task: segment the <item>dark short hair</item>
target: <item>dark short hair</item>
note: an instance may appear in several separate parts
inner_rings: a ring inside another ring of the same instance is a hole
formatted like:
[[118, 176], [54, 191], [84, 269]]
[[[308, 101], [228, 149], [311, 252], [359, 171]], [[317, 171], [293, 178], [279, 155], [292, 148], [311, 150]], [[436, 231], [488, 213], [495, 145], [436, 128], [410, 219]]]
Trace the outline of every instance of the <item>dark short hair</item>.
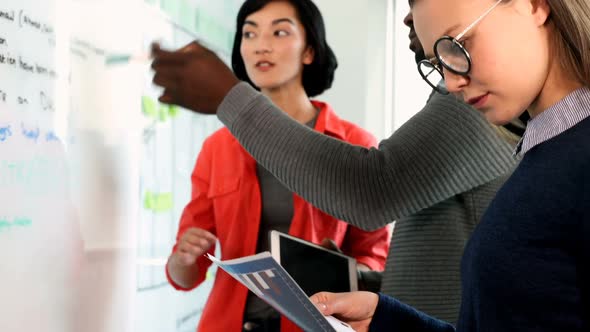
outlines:
[[[294, 7], [305, 30], [307, 45], [313, 49], [314, 53], [314, 58], [312, 63], [304, 66], [302, 77], [302, 84], [308, 97], [312, 97], [320, 94], [331, 87], [334, 77], [334, 73], [338, 65], [336, 57], [326, 40], [325, 26], [321, 13], [315, 4], [310, 0], [285, 0]], [[254, 87], [256, 87], [249, 78], [246, 71], [244, 62], [240, 52], [242, 37], [242, 28], [247, 17], [253, 13], [258, 11], [274, 0], [246, 0], [238, 12], [236, 28], [232, 53], [232, 67], [235, 74], [239, 79], [247, 82]]]

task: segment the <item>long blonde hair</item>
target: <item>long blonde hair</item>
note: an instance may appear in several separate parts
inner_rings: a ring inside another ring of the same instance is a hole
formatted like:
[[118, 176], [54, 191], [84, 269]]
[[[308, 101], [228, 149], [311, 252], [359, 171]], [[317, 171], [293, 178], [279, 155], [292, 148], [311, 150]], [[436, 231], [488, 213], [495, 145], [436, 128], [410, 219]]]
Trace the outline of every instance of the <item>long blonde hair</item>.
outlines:
[[[552, 24], [554, 28], [553, 41], [557, 56], [563, 69], [584, 85], [590, 88], [590, 0], [546, 0], [550, 8], [551, 12], [547, 24]], [[518, 142], [521, 136], [509, 130], [502, 126], [495, 126], [495, 129], [502, 138], [514, 146]], [[527, 123], [522, 123], [519, 119], [515, 119], [510, 123], [514, 126], [521, 128], [525, 127]]]
[[590, 0], [546, 0], [550, 7], [551, 11], [548, 23], [555, 26], [554, 42], [559, 60], [563, 68], [586, 86], [590, 88]]

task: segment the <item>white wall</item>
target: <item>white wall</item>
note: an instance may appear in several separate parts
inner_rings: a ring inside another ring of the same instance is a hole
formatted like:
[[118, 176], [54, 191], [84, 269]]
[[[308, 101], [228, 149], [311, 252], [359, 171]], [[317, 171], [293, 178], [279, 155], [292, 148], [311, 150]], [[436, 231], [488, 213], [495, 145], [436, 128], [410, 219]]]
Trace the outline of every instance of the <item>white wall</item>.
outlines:
[[407, 15], [409, 8], [407, 0], [395, 0], [394, 15], [395, 19], [394, 36], [394, 64], [393, 111], [393, 121], [394, 129], [398, 128], [422, 108], [426, 102], [431, 90], [419, 75], [415, 61], [414, 54], [409, 48], [409, 38], [408, 40], [409, 29], [403, 23], [403, 19]]
[[336, 0], [315, 0], [326, 22], [327, 39], [337, 56], [339, 63], [333, 87], [318, 98], [329, 102], [340, 116], [365, 128], [380, 138], [384, 137], [383, 119], [384, 115], [385, 45], [386, 6], [387, 0], [350, 1]]
[[361, 126], [371, 132], [379, 139], [388, 137], [393, 129], [397, 128], [422, 108], [430, 91], [417, 72], [413, 54], [408, 47], [408, 28], [402, 24], [408, 9], [407, 0], [315, 0], [326, 22], [327, 38], [339, 61], [339, 65], [333, 87], [318, 98], [329, 102], [340, 116]]

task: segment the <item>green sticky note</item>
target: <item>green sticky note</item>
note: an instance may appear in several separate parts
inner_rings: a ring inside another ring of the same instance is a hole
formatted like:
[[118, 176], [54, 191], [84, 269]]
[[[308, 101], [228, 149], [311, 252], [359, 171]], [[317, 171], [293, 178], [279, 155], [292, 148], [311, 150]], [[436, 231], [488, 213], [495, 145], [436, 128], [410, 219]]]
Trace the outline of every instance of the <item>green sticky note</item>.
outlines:
[[144, 198], [144, 208], [153, 212], [157, 213], [170, 212], [173, 208], [173, 198], [172, 193], [164, 193], [158, 194], [150, 191], [146, 191]]
[[161, 122], [165, 122], [168, 118], [168, 109], [169, 109], [168, 105], [162, 104], [160, 104], [159, 107], [158, 115], [157, 119]]
[[109, 66], [110, 65], [121, 64], [125, 64], [130, 62], [132, 56], [130, 55], [110, 55], [105, 57], [105, 65]]
[[171, 211], [173, 207], [173, 203], [172, 194], [170, 193], [166, 193], [158, 195], [156, 205], [153, 209], [154, 212], [161, 213]]
[[12, 223], [9, 222], [5, 220], [0, 220], [0, 232], [4, 231], [12, 227]]
[[177, 106], [173, 105], [169, 105], [168, 115], [172, 118], [176, 117], [179, 113], [179, 108]]
[[27, 227], [32, 225], [32, 221], [30, 219], [26, 218], [17, 218], [13, 223], [13, 225], [23, 227]]
[[161, 122], [164, 122], [178, 115], [178, 107], [174, 106], [175, 105], [159, 104], [159, 109], [157, 113], [156, 119]]
[[149, 191], [147, 191], [144, 196], [144, 208], [148, 210], [151, 210], [151, 208], [154, 204], [154, 199], [153, 194]]
[[160, 122], [164, 122], [178, 115], [179, 109], [177, 106], [165, 104], [160, 103], [148, 96], [142, 96], [142, 112], [146, 117], [151, 118]]
[[143, 96], [142, 99], [142, 110], [143, 114], [149, 117], [153, 117], [153, 118], [157, 117], [158, 113], [157, 108], [157, 103], [151, 98], [147, 96]]

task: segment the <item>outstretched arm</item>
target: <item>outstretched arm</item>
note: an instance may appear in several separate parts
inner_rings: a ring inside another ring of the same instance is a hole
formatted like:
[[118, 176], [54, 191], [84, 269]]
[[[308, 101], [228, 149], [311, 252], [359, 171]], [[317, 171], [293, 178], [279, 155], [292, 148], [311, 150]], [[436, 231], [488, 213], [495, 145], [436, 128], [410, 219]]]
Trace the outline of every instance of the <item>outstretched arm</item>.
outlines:
[[389, 138], [381, 142], [379, 149], [368, 149], [350, 144], [319, 134], [292, 120], [262, 95], [245, 83], [240, 83], [230, 91], [218, 109], [218, 116], [253, 157], [282, 181], [291, 189], [316, 206], [330, 214], [364, 229], [375, 229], [453, 196], [486, 183], [509, 171], [514, 164], [510, 146], [501, 140], [493, 129], [482, 116], [450, 96], [435, 95], [423, 109]]
[[480, 114], [449, 96], [434, 95], [424, 109], [393, 134], [390, 138], [381, 142], [379, 149], [368, 149], [342, 142], [315, 132], [293, 120], [246, 83], [239, 83], [233, 74], [217, 56], [197, 43], [192, 43], [174, 53], [154, 47], [154, 82], [165, 89], [160, 101], [174, 103], [200, 113], [218, 113], [219, 117], [251, 155], [291, 189], [308, 201], [331, 215], [364, 229], [377, 229], [396, 219], [413, 213], [488, 182], [508, 172], [512, 167], [511, 149], [496, 133]]

